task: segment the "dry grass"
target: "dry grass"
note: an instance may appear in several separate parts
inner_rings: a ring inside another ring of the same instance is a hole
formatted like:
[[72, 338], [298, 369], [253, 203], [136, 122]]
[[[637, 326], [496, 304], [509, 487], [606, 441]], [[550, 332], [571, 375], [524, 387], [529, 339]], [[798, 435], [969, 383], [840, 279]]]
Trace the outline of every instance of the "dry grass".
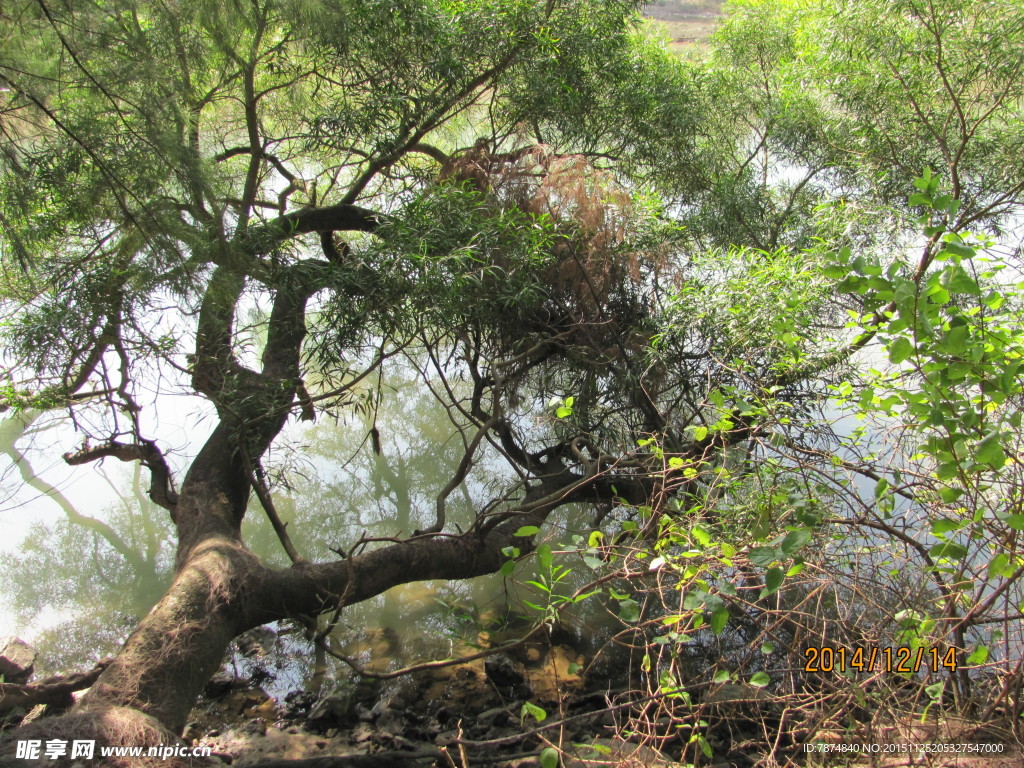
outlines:
[[718, 27], [722, 14], [723, 0], [696, 0], [689, 2], [682, 0], [662, 0], [649, 4], [644, 10], [644, 15], [654, 23], [664, 28], [674, 48], [703, 43]]

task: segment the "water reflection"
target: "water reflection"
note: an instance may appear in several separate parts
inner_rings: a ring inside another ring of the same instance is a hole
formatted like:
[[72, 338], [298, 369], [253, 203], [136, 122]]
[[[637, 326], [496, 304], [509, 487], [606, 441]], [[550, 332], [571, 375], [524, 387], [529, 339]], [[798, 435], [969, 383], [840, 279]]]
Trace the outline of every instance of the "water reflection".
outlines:
[[[0, 555], [0, 594], [15, 617], [15, 626], [41, 650], [41, 672], [81, 668], [114, 651], [140, 617], [159, 599], [167, 585], [174, 552], [173, 530], [166, 512], [146, 499], [139, 470], [108, 460], [102, 469], [111, 483], [105, 492], [62, 493], [55, 483], [38, 476], [32, 462], [45, 467], [41, 456], [54, 456], [52, 444], [33, 451], [26, 449], [32, 418], [19, 426], [7, 419], [8, 486], [31, 482], [42, 495], [18, 508], [20, 519], [50, 510], [49, 519], [31, 524], [17, 550]], [[381, 385], [390, 390], [377, 408], [336, 420], [324, 415], [314, 425], [296, 423], [287, 428], [265, 463], [276, 508], [302, 555], [311, 560], [333, 560], [361, 539], [404, 536], [433, 522], [437, 494], [452, 476], [464, 451], [463, 443], [445, 411], [417, 380], [415, 370], [395, 366]], [[449, 655], [477, 634], [472, 618], [506, 616], [506, 594], [502, 578], [486, 577], [463, 583], [432, 582], [404, 585], [344, 611], [334, 633], [340, 648], [359, 662], [376, 668]], [[464, 483], [447, 499], [449, 526], [466, 528], [497, 485], [508, 481], [508, 469], [495, 457], [483, 456]], [[292, 659], [280, 682], [292, 687], [313, 673], [313, 649], [303, 628], [276, 626], [271, 651]], [[247, 544], [271, 566], [284, 567], [289, 564], [276, 535], [255, 498], [242, 532]], [[98, 465], [78, 471], [96, 476]], [[384, 629], [392, 642], [378, 642]], [[52, 515], [53, 501], [64, 515]], [[379, 446], [370, 438], [376, 428]]]

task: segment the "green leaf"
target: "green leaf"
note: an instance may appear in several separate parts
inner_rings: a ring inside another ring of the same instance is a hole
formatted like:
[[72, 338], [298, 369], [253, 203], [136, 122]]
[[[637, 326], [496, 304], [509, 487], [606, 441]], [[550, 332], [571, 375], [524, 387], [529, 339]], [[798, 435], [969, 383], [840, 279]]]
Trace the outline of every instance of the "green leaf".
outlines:
[[984, 664], [988, 658], [989, 654], [989, 648], [985, 645], [981, 645], [967, 657], [966, 664], [971, 665], [977, 665]]
[[630, 623], [638, 621], [640, 617], [639, 605], [635, 600], [629, 598], [619, 601], [619, 616], [621, 620]]
[[974, 458], [978, 463], [987, 465], [994, 469], [1000, 469], [1006, 463], [1007, 457], [1000, 443], [1000, 435], [996, 432], [992, 432], [979, 442], [975, 450]]
[[572, 411], [571, 407], [561, 406], [556, 409], [556, 416], [560, 419], [562, 419], [572, 415]]
[[934, 546], [929, 550], [929, 554], [934, 558], [944, 558], [957, 561], [962, 560], [967, 556], [968, 552], [967, 548], [956, 542], [949, 541]]
[[711, 534], [699, 526], [695, 526], [690, 531], [691, 535], [701, 546], [706, 547], [711, 543], [712, 539]]
[[951, 268], [947, 274], [946, 286], [950, 293], [955, 294], [980, 295], [981, 291], [976, 280], [958, 265]]
[[1010, 562], [1009, 556], [1005, 553], [1001, 553], [996, 555], [988, 565], [987, 572], [990, 579], [996, 576], [1005, 576]]
[[785, 536], [779, 547], [779, 548], [785, 556], [790, 557], [810, 542], [813, 537], [813, 533], [808, 528], [801, 528], [790, 532]]
[[694, 439], [698, 442], [703, 441], [707, 437], [708, 433], [708, 428], [704, 426], [700, 426], [695, 429], [694, 434]]
[[749, 559], [752, 564], [761, 567], [766, 567], [779, 558], [775, 549], [770, 547], [759, 547], [750, 551], [749, 555]]
[[776, 567], [768, 570], [766, 574], [765, 583], [765, 587], [761, 593], [762, 597], [773, 594], [779, 590], [784, 580], [784, 571], [780, 568]]
[[544, 709], [528, 701], [523, 703], [521, 710], [521, 718], [524, 719], [528, 716], [533, 717], [537, 722], [541, 722], [547, 718], [547, 714]]
[[537, 547], [538, 569], [545, 572], [550, 571], [553, 560], [553, 553], [550, 545], [546, 544], [542, 544]]
[[731, 676], [728, 670], [720, 670], [714, 675], [713, 682], [716, 683], [723, 683], [729, 681]]
[[967, 352], [968, 340], [968, 333], [969, 329], [966, 325], [962, 325], [951, 328], [942, 341], [942, 345], [947, 353], [952, 355], [961, 356]]
[[946, 518], [942, 518], [935, 521], [931, 526], [931, 531], [933, 535], [940, 536], [953, 531], [959, 530], [964, 524], [963, 522], [953, 520]]
[[914, 346], [907, 338], [900, 336], [888, 348], [890, 361], [895, 364], [902, 363], [914, 354]]
[[716, 635], [720, 635], [725, 629], [728, 623], [729, 617], [729, 612], [725, 605], [720, 605], [716, 610], [711, 613], [709, 624]]
[[752, 687], [762, 688], [770, 684], [771, 680], [768, 674], [763, 671], [759, 671], [750, 678], [749, 683]]
[[964, 493], [964, 489], [948, 486], [944, 486], [939, 489], [939, 495], [942, 501], [948, 504], [953, 503], [959, 499]]
[[1019, 531], [1024, 530], [1024, 514], [1012, 514], [1007, 518], [1006, 523], [1011, 529]]
[[[952, 253], [964, 259], [970, 259], [974, 257], [976, 253], [974, 248], [955, 242], [951, 240], [947, 240], [943, 245], [943, 249]], [[951, 237], [951, 235], [947, 235], [944, 240]]]
[[698, 736], [698, 743], [701, 750], [705, 756], [709, 759], [713, 757], [713, 751], [707, 739], [703, 736]]
[[552, 747], [547, 747], [541, 751], [539, 759], [541, 768], [558, 768], [559, 762], [559, 755], [558, 750]]
[[540, 530], [540, 528], [536, 526], [529, 526], [523, 526], [516, 531], [512, 536], [519, 537], [528, 537], [536, 535]]

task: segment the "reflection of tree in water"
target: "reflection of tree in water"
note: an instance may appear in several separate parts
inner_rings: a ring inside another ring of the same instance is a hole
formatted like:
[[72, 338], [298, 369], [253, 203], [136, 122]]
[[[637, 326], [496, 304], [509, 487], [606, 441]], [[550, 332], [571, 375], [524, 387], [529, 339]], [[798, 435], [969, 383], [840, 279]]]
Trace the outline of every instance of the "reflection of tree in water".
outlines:
[[[377, 410], [369, 409], [336, 422], [325, 414], [316, 426], [293, 430], [285, 442], [302, 445], [304, 464], [275, 470], [271, 455], [268, 468], [275, 502], [283, 521], [295, 520], [295, 509], [301, 509], [302, 525], [290, 531], [298, 548], [312, 559], [332, 556], [332, 550], [363, 535], [369, 537], [407, 535], [432, 521], [437, 495], [452, 476], [465, 451], [457, 431], [436, 399], [416, 379], [416, 373], [407, 366], [395, 366], [386, 372], [382, 386], [400, 396], [386, 398]], [[490, 483], [505, 479], [499, 462], [483, 460], [447, 501], [452, 521], [467, 523], [472, 519], [472, 509], [487, 502]], [[281, 550], [276, 537], [254, 499], [245, 539], [260, 551], [270, 553]], [[380, 453], [376, 453], [370, 433], [375, 427], [379, 433]], [[295, 455], [285, 447], [277, 455]]]
[[[325, 413], [314, 426], [294, 428], [283, 436], [283, 442], [302, 446], [302, 451], [279, 450], [277, 456], [303, 456], [303, 464], [277, 467], [271, 453], [267, 470], [275, 505], [299, 551], [312, 560], [336, 558], [335, 550], [363, 538], [407, 536], [433, 522], [438, 495], [453, 476], [466, 449], [447, 413], [407, 362], [386, 367], [381, 387], [397, 397], [382, 398], [378, 409], [371, 406], [336, 421]], [[375, 650], [386, 650], [386, 658], [375, 659], [372, 664], [423, 660], [437, 654], [447, 655], [461, 634], [475, 635], [475, 627], [465, 626], [465, 613], [503, 610], [505, 589], [499, 577], [483, 577], [467, 582], [421, 582], [396, 587], [375, 598], [345, 608], [334, 635], [345, 638], [345, 648], [361, 661], [370, 662]], [[482, 451], [480, 461], [447, 500], [448, 519], [466, 528], [475, 514], [494, 494], [494, 484], [508, 481], [507, 465]], [[288, 561], [268, 520], [254, 498], [244, 527], [246, 542], [267, 561], [283, 567]], [[379, 454], [370, 432], [378, 430]], [[392, 642], [379, 642], [382, 630]], [[301, 513], [301, 525], [294, 523]]]
[[[1, 450], [13, 461], [14, 482], [31, 486], [61, 508], [66, 517], [53, 524], [36, 523], [17, 552], [0, 556], [0, 591], [21, 623], [31, 625], [37, 616], [56, 615], [60, 620], [34, 638], [44, 665], [53, 671], [80, 668], [113, 651], [164, 592], [174, 555], [168, 514], [147, 500], [138, 471], [117, 491], [118, 501], [92, 516], [81, 513], [84, 500], [69, 498], [37, 475], [24, 452], [34, 426], [31, 416], [16, 423], [10, 418]], [[452, 476], [465, 449], [445, 410], [417, 381], [408, 365], [389, 369], [382, 385], [402, 394], [397, 408], [389, 398], [374, 415], [370, 410], [337, 423], [324, 414], [314, 427], [294, 427], [282, 442], [303, 444], [303, 464], [275, 467], [272, 455], [266, 469], [275, 505], [299, 549], [310, 559], [330, 559], [333, 549], [360, 538], [405, 535], [428, 524], [434, 513], [437, 494]], [[401, 648], [391, 649], [395, 658], [449, 652], [466, 610], [481, 610], [502, 592], [501, 580], [493, 578], [467, 583], [409, 584], [345, 610], [338, 629], [366, 649], [379, 629], [404, 627]], [[483, 456], [480, 465], [448, 499], [449, 518], [457, 522], [472, 520], [472, 510], [487, 501], [490, 483], [502, 480], [499, 464]], [[283, 567], [288, 561], [270, 524], [255, 498], [244, 529], [247, 542], [265, 561]], [[289, 679], [311, 659], [310, 647], [299, 632], [281, 627], [273, 665], [290, 658]], [[376, 453], [369, 433], [375, 425], [380, 435], [380, 454]], [[299, 455], [285, 447], [277, 456]]]
[[0, 590], [23, 623], [31, 623], [33, 617], [54, 615], [61, 620], [39, 633], [33, 642], [41, 652], [40, 667], [55, 671], [83, 667], [103, 656], [114, 652], [140, 617], [144, 615], [166, 590], [173, 558], [170, 523], [165, 512], [147, 500], [140, 487], [140, 469], [136, 470], [125, 493], [118, 492], [118, 501], [95, 517], [82, 514], [74, 503], [36, 476], [23, 455], [6, 451], [16, 462], [23, 477], [61, 507], [67, 517], [51, 525], [35, 523], [17, 552], [0, 555]]

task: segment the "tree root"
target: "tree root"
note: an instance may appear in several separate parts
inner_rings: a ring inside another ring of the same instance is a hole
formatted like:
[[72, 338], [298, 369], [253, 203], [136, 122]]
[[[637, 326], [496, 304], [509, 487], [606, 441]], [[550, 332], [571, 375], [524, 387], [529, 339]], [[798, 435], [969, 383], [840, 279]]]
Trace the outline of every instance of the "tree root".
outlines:
[[391, 751], [365, 755], [327, 756], [315, 758], [291, 760], [285, 759], [279, 760], [261, 761], [251, 766], [251, 768], [424, 768], [424, 760], [436, 760], [439, 755], [438, 751], [419, 753]]
[[69, 706], [73, 701], [70, 693], [91, 687], [103, 671], [110, 663], [111, 659], [104, 659], [88, 672], [47, 678], [37, 683], [27, 684], [0, 683], [0, 712], [19, 707], [27, 708], [42, 704], [59, 707]]

